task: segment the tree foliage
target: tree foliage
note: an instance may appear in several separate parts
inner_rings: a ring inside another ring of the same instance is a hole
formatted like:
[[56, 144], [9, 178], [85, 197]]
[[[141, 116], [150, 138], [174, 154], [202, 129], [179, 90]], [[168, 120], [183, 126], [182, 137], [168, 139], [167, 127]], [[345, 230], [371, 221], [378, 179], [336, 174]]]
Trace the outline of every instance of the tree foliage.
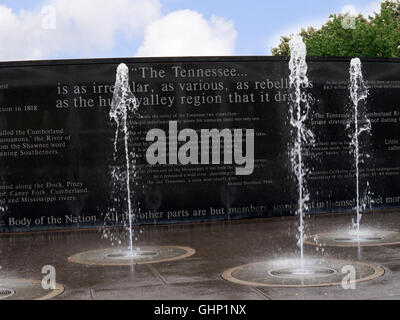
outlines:
[[[387, 0], [381, 3], [381, 11], [367, 18], [360, 14], [356, 17], [352, 17], [348, 14], [344, 15], [340, 14], [332, 14], [327, 22], [319, 29], [311, 27], [301, 30], [300, 34], [307, 47], [308, 55], [313, 56], [378, 57], [400, 57], [400, 0]], [[290, 55], [289, 43], [291, 36], [283, 36], [278, 47], [272, 49], [272, 54], [277, 56], [284, 55]]]

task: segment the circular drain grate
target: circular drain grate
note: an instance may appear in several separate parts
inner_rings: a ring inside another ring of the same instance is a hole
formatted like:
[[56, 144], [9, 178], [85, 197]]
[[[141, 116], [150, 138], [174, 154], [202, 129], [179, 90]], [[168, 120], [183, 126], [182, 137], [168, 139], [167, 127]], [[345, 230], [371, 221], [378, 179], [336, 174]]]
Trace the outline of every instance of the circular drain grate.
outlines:
[[344, 276], [341, 271], [346, 266], [353, 265], [356, 271], [357, 279], [353, 282], [361, 282], [371, 280], [379, 277], [384, 274], [384, 269], [380, 267], [360, 262], [325, 259], [322, 262], [318, 259], [311, 258], [306, 260], [307, 262], [302, 269], [298, 259], [286, 259], [247, 264], [230, 269], [224, 272], [221, 276], [226, 280], [235, 283], [248, 286], [259, 287], [292, 288], [319, 287], [341, 286]]
[[195, 250], [186, 247], [172, 246], [145, 246], [143, 247], [135, 247], [132, 253], [128, 248], [109, 248], [84, 252], [76, 254], [68, 258], [70, 262], [88, 265], [111, 266], [120, 266], [142, 264], [148, 264], [166, 262], [178, 260], [192, 256], [195, 252]]
[[275, 277], [287, 279], [298, 278], [305, 278], [310, 277], [314, 278], [321, 277], [327, 277], [335, 275], [337, 273], [336, 270], [331, 269], [322, 267], [320, 268], [306, 267], [306, 268], [302, 270], [302, 269], [287, 268], [285, 269], [273, 270], [269, 272], [270, 275]]
[[346, 247], [366, 247], [379, 246], [400, 245], [400, 232], [387, 231], [383, 230], [375, 229], [368, 229], [364, 230], [362, 229], [358, 235], [351, 231], [346, 230], [342, 232], [340, 231], [324, 233], [309, 236], [304, 242], [305, 244], [317, 246]]
[[46, 300], [51, 299], [63, 293], [65, 288], [60, 284], [56, 283], [55, 289], [51, 290], [45, 290], [42, 286], [42, 280], [18, 279], [0, 278], [0, 300]]
[[11, 289], [5, 288], [0, 288], [0, 300], [6, 299], [14, 295], [15, 293], [15, 291]]

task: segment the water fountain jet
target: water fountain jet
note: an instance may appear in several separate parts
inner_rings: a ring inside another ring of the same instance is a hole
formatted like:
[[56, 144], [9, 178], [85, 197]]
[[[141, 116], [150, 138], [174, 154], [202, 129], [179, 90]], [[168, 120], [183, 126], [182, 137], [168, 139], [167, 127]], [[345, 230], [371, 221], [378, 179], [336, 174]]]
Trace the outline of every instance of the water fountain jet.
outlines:
[[381, 230], [374, 228], [361, 228], [361, 224], [362, 214], [370, 201], [369, 196], [369, 183], [367, 182], [363, 191], [360, 181], [360, 166], [369, 155], [362, 147], [360, 143], [361, 137], [372, 132], [371, 120], [367, 116], [367, 111], [361, 102], [366, 102], [369, 92], [364, 80], [362, 69], [362, 61], [358, 58], [353, 58], [350, 63], [349, 73], [350, 77], [349, 88], [349, 96], [352, 103], [351, 112], [352, 116], [346, 128], [351, 131], [350, 136], [350, 149], [354, 157], [355, 181], [355, 188], [356, 204], [354, 209], [356, 213], [356, 220], [353, 219], [353, 228], [348, 230], [341, 230], [314, 235], [307, 238], [304, 243], [315, 245], [349, 247], [395, 245], [400, 243], [400, 233]]
[[[123, 159], [124, 174], [119, 173], [121, 167], [115, 168], [112, 172], [112, 176], [114, 180], [114, 184], [118, 185], [116, 195], [118, 203], [126, 201], [127, 214], [122, 216], [127, 217], [128, 223], [126, 223], [126, 219], [123, 221], [129, 232], [128, 247], [106, 248], [108, 249], [95, 250], [79, 253], [69, 257], [69, 261], [80, 264], [109, 266], [146, 264], [177, 260], [185, 258], [194, 254], [196, 252], [192, 248], [176, 246], [139, 246], [134, 247], [133, 243], [135, 230], [136, 216], [132, 201], [135, 195], [134, 190], [130, 189], [132, 181], [131, 176], [133, 170], [135, 173], [132, 178], [136, 178], [136, 168], [131, 163], [129, 145], [130, 132], [129, 131], [129, 117], [130, 113], [137, 116], [138, 112], [139, 104], [134, 94], [132, 93], [129, 80], [129, 67], [125, 64], [120, 64], [117, 69], [113, 96], [110, 113], [110, 118], [116, 125], [114, 141], [114, 153], [113, 157], [115, 162], [119, 159], [120, 154], [119, 149], [122, 149]], [[119, 148], [119, 135], [122, 134], [122, 148]], [[123, 185], [123, 192], [125, 196], [121, 197], [120, 183]], [[116, 208], [110, 208], [115, 215], [119, 216]], [[113, 240], [114, 236], [110, 238]]]
[[290, 123], [295, 132], [295, 139], [294, 146], [291, 153], [291, 158], [292, 168], [297, 180], [298, 202], [297, 214], [299, 217], [299, 240], [298, 244], [300, 251], [301, 270], [304, 270], [304, 218], [305, 214], [308, 210], [309, 193], [307, 191], [306, 181], [307, 169], [304, 163], [303, 155], [304, 145], [313, 143], [314, 139], [313, 133], [306, 127], [306, 123], [310, 110], [310, 105], [308, 100], [302, 93], [302, 88], [307, 88], [309, 84], [307, 75], [308, 67], [306, 61], [306, 57], [307, 51], [306, 46], [300, 36], [294, 36], [289, 43], [291, 54], [289, 64], [290, 74], [289, 78], [290, 86], [294, 91], [294, 99], [290, 106]]
[[[362, 71], [361, 62], [359, 58], [355, 58], [351, 60], [350, 67], [350, 97], [353, 103], [354, 111], [353, 117], [354, 131], [352, 136], [351, 145], [353, 149], [355, 169], [356, 189], [356, 222], [355, 224], [357, 236], [359, 235], [360, 231], [361, 212], [365, 205], [365, 200], [360, 199], [360, 164], [362, 153], [360, 150], [360, 145], [359, 141], [360, 137], [363, 133], [371, 133], [371, 123], [365, 113], [360, 112], [360, 102], [367, 99], [368, 95], [368, 90], [364, 82]], [[361, 115], [364, 119], [364, 123], [359, 123], [359, 118]]]
[[110, 113], [110, 118], [116, 123], [117, 127], [115, 132], [114, 149], [114, 158], [118, 151], [118, 135], [121, 130], [123, 134], [126, 171], [125, 179], [126, 187], [126, 197], [128, 212], [129, 242], [129, 251], [132, 256], [133, 254], [133, 219], [135, 218], [132, 212], [131, 190], [130, 183], [131, 169], [129, 155], [129, 133], [127, 121], [128, 119], [128, 112], [132, 111], [136, 113], [138, 109], [138, 104], [135, 96], [132, 94], [129, 83], [129, 68], [124, 64], [120, 64], [117, 69], [116, 81]]

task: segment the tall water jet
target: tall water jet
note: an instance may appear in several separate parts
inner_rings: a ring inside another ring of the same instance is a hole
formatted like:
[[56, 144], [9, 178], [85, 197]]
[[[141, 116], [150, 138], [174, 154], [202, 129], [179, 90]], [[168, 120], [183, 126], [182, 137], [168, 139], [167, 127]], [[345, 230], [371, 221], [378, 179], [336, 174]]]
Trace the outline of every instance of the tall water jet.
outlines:
[[291, 153], [291, 158], [292, 168], [297, 180], [298, 202], [298, 208], [296, 213], [299, 217], [299, 238], [298, 245], [300, 249], [301, 265], [301, 270], [304, 270], [304, 220], [305, 214], [308, 210], [308, 202], [310, 198], [307, 188], [307, 183], [306, 179], [307, 171], [303, 157], [304, 146], [314, 142], [314, 138], [313, 133], [305, 126], [310, 112], [310, 105], [306, 94], [302, 91], [309, 86], [307, 74], [308, 68], [306, 61], [307, 50], [305, 44], [300, 36], [294, 36], [289, 43], [291, 54], [289, 63], [290, 75], [289, 77], [291, 89], [293, 90], [294, 94], [290, 108], [290, 123], [294, 130], [295, 138], [294, 144]]
[[374, 246], [397, 245], [400, 240], [400, 233], [368, 227], [361, 228], [362, 213], [366, 208], [374, 203], [370, 189], [369, 182], [362, 175], [361, 164], [370, 156], [366, 150], [366, 139], [371, 133], [371, 121], [368, 119], [365, 101], [368, 97], [369, 93], [363, 77], [362, 64], [359, 58], [353, 58], [350, 63], [349, 95], [351, 102], [349, 113], [349, 119], [347, 125], [350, 141], [350, 151], [353, 156], [355, 188], [355, 203], [356, 219], [352, 221], [352, 228], [333, 231], [310, 236], [305, 242], [311, 245], [341, 247], [358, 247], [359, 259], [361, 255], [360, 247], [367, 246]]
[[307, 244], [323, 246], [346, 247], [358, 247], [359, 259], [361, 255], [360, 247], [365, 246], [374, 246], [395, 245], [399, 243], [400, 233], [372, 228], [361, 228], [361, 224], [362, 212], [370, 205], [374, 203], [370, 189], [369, 182], [364, 180], [362, 176], [361, 164], [371, 156], [366, 152], [365, 143], [365, 136], [369, 135], [372, 129], [371, 122], [367, 115], [367, 110], [365, 106], [365, 101], [368, 97], [368, 89], [364, 81], [362, 69], [362, 64], [360, 58], [353, 58], [350, 63], [350, 79], [349, 86], [350, 98], [352, 103], [348, 112], [350, 114], [346, 129], [349, 130], [350, 146], [350, 151], [354, 158], [355, 200], [356, 221], [353, 221], [351, 230], [340, 230], [318, 234], [309, 237], [306, 241]]
[[117, 156], [118, 152], [118, 143], [119, 133], [123, 133], [123, 150], [125, 158], [125, 174], [126, 196], [128, 215], [129, 239], [129, 250], [133, 255], [133, 221], [134, 217], [132, 209], [131, 191], [130, 182], [131, 168], [129, 156], [129, 141], [128, 118], [128, 113], [131, 112], [137, 113], [138, 107], [139, 106], [135, 97], [131, 91], [129, 83], [129, 70], [126, 64], [120, 64], [117, 69], [115, 86], [110, 113], [110, 118], [116, 123], [117, 127], [115, 132], [114, 149], [114, 160]]
[[[196, 252], [192, 248], [181, 246], [133, 246], [133, 240], [138, 240], [137, 231], [134, 227], [137, 222], [137, 215], [140, 211], [136, 192], [140, 183], [137, 178], [137, 168], [135, 161], [137, 155], [134, 146], [130, 147], [130, 143], [139, 137], [130, 134], [129, 127], [133, 127], [132, 116], [139, 117], [138, 109], [139, 104], [131, 89], [129, 81], [129, 68], [124, 64], [120, 64], [117, 69], [116, 79], [110, 113], [111, 120], [115, 122], [116, 126], [114, 141], [114, 149], [111, 185], [111, 197], [114, 202], [107, 212], [107, 218], [119, 225], [122, 221], [129, 231], [129, 247], [108, 248], [77, 253], [67, 259], [71, 262], [86, 265], [111, 266], [131, 266], [139, 264], [149, 264], [179, 260], [191, 256]], [[103, 236], [114, 241], [116, 238], [112, 232], [103, 231]], [[118, 239], [118, 246], [122, 241]]]
[[361, 199], [360, 190], [360, 164], [362, 161], [363, 156], [369, 156], [365, 153], [360, 151], [360, 136], [364, 133], [370, 133], [371, 129], [371, 123], [366, 114], [360, 107], [360, 103], [368, 97], [368, 89], [365, 84], [362, 72], [362, 65], [359, 58], [355, 58], [351, 60], [350, 67], [350, 95], [353, 105], [353, 112], [352, 123], [349, 123], [348, 128], [354, 126], [351, 136], [351, 147], [354, 157], [355, 174], [356, 184], [356, 221], [354, 224], [358, 236], [360, 232], [360, 223], [362, 215], [362, 210], [366, 205], [366, 199]]

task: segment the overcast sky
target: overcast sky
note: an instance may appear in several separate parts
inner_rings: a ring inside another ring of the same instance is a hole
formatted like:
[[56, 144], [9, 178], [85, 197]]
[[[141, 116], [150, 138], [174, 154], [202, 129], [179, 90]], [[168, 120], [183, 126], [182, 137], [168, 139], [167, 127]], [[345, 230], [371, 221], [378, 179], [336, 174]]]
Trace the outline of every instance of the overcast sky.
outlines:
[[302, 26], [312, 25], [319, 26], [327, 20], [330, 13], [339, 13], [343, 10], [371, 14], [379, 9], [379, 1], [365, 0], [239, 0], [73, 0], [0, 0], [0, 61], [13, 60], [147, 56], [190, 56], [213, 55], [269, 55], [271, 46], [277, 45], [280, 36], [298, 32]]

